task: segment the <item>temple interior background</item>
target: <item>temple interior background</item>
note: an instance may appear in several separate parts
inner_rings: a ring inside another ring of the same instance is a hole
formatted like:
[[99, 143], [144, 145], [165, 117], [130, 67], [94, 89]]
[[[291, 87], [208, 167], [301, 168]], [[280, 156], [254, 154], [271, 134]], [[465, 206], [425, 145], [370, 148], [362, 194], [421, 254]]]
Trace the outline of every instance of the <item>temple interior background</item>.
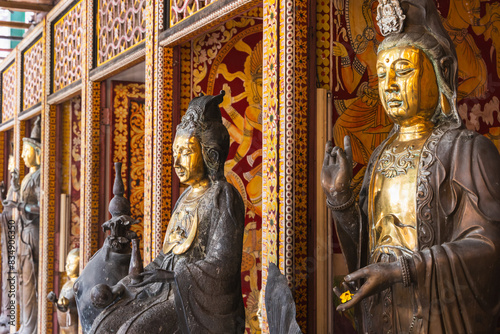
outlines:
[[[172, 146], [175, 130], [190, 100], [201, 93], [213, 95], [226, 91], [221, 110], [231, 137], [230, 153], [225, 166], [226, 179], [237, 188], [244, 201], [246, 213], [241, 277], [248, 333], [268, 333], [264, 311], [259, 322], [261, 294], [265, 294], [268, 264], [274, 261], [287, 278], [295, 298], [298, 322], [304, 333], [354, 333], [352, 313], [335, 313], [336, 300], [331, 289], [347, 272], [319, 182], [325, 141], [332, 137], [339, 146], [347, 133], [352, 137], [355, 168], [354, 184], [358, 193], [370, 154], [387, 136], [392, 126], [379, 101], [375, 64], [377, 48], [383, 38], [374, 23], [377, 0], [293, 0], [271, 1], [239, 0], [191, 0], [179, 1], [113, 0], [39, 1], [29, 8], [11, 7], [11, 11], [35, 12], [34, 21], [16, 46], [9, 48], [0, 64], [0, 178], [9, 186], [8, 157], [12, 154], [22, 180], [28, 172], [21, 157], [22, 138], [30, 135], [35, 119], [41, 115], [42, 137], [40, 208], [40, 257], [38, 279], [38, 333], [59, 333], [55, 310], [45, 297], [51, 291], [59, 291], [66, 280], [64, 265], [68, 251], [80, 247], [80, 268], [84, 267], [106, 238], [100, 225], [110, 217], [107, 208], [112, 195], [115, 162], [122, 162], [126, 196], [131, 202], [132, 216], [141, 222], [132, 228], [141, 238], [141, 254], [146, 265], [159, 253], [173, 206], [183, 190], [172, 168]], [[465, 126], [491, 139], [500, 151], [500, 52], [500, 3], [493, 1], [436, 0], [444, 24], [456, 46], [459, 64], [459, 112]]]

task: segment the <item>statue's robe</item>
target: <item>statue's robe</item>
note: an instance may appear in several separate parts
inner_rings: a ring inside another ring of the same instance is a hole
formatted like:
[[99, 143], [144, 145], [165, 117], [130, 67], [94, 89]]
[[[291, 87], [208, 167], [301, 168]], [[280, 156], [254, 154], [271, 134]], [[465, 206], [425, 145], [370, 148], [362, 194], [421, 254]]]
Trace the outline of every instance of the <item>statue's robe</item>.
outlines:
[[[31, 213], [24, 210], [20, 210], [20, 218], [21, 223], [18, 231], [20, 238], [18, 246], [19, 270], [19, 288], [21, 316], [21, 326], [18, 334], [28, 334], [37, 333], [38, 295], [38, 285], [37, 281], [38, 277], [39, 249], [39, 213]], [[20, 202], [32, 205], [33, 208], [39, 206], [40, 180], [40, 169], [37, 170], [25, 176], [21, 185]]]
[[[168, 283], [154, 283], [145, 287], [135, 288], [130, 286], [131, 279], [128, 275], [120, 283], [126, 286], [125, 294], [120, 300], [105, 309], [95, 320], [91, 333], [148, 333], [181, 333], [179, 323], [185, 320], [179, 318], [178, 314], [185, 317], [190, 333], [244, 333], [245, 317], [241, 288], [241, 264], [245, 209], [241, 197], [235, 188], [224, 180], [213, 183], [210, 189], [204, 194], [198, 207], [199, 222], [197, 234], [190, 247], [185, 253], [177, 255], [170, 252], [162, 253], [146, 267], [145, 271], [161, 268], [175, 272], [177, 287]], [[188, 189], [182, 195], [174, 209], [184, 200], [185, 194], [189, 193]]]
[[[412, 256], [417, 276], [411, 287], [403, 287], [401, 282], [378, 294], [363, 300], [357, 308], [358, 329], [360, 333], [410, 333], [410, 328], [398, 328], [398, 317], [406, 316], [415, 317], [412, 333], [494, 333], [500, 308], [500, 286], [497, 281], [500, 276], [500, 156], [496, 148], [487, 138], [468, 130], [437, 127], [425, 143], [418, 168], [416, 209], [418, 242], [418, 249]], [[374, 151], [370, 160], [360, 194], [359, 208], [355, 206], [342, 212], [334, 212], [338, 235], [351, 272], [369, 264], [368, 243], [368, 197], [372, 172], [387, 140]]]

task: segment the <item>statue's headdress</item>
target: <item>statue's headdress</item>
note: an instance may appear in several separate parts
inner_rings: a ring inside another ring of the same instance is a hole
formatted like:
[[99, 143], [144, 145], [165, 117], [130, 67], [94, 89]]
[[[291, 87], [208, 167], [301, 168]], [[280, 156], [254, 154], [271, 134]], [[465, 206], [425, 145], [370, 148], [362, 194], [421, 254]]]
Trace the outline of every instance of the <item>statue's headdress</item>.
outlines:
[[41, 148], [41, 129], [40, 125], [41, 119], [39, 115], [36, 120], [32, 129], [31, 134], [29, 138], [27, 137], [23, 138], [23, 141], [28, 143], [34, 147], [39, 148]]
[[202, 147], [203, 159], [207, 168], [210, 179], [214, 181], [224, 177], [224, 164], [229, 152], [229, 134], [222, 122], [222, 117], [219, 105], [223, 100], [225, 92], [221, 91], [219, 95], [215, 96], [207, 95], [201, 95], [193, 99], [190, 103], [186, 112], [177, 128], [177, 132], [189, 132], [198, 139]]
[[443, 25], [439, 14], [433, 0], [381, 0], [377, 10], [377, 22], [382, 34], [386, 36], [384, 40], [379, 47], [379, 51], [397, 47], [403, 47], [412, 46], [421, 50], [427, 55], [434, 67], [440, 92], [445, 95], [448, 110], [442, 110], [443, 102], [439, 107], [434, 116], [436, 122], [441, 119], [445, 119], [459, 125], [461, 121], [456, 108], [458, 77], [458, 63], [454, 45]]

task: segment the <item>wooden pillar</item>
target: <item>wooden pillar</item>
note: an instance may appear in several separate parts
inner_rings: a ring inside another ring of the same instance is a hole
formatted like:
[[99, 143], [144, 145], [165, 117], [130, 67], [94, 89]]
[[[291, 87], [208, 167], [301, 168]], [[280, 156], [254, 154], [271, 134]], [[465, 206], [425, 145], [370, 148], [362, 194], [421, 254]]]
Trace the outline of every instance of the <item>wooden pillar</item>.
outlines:
[[148, 263], [158, 255], [163, 243], [163, 235], [170, 218], [172, 206], [172, 156], [171, 152], [172, 138], [173, 90], [174, 83], [173, 79], [174, 57], [174, 49], [159, 47], [157, 37], [165, 29], [164, 14], [164, 5], [162, 1], [149, 1], [147, 5], [146, 60], [146, 79], [145, 132], [145, 183], [144, 206], [144, 263]]
[[[267, 269], [270, 263], [275, 263], [286, 276], [290, 286], [294, 286], [297, 309], [297, 319], [303, 332], [307, 332], [307, 257], [308, 195], [308, 140], [307, 133], [309, 98], [309, 80], [307, 63], [308, 35], [308, 2], [301, 0], [282, 0], [278, 1], [264, 1], [264, 63], [263, 130], [263, 260], [262, 285], [264, 297], [267, 280]], [[265, 310], [263, 314], [265, 320], [263, 332], [268, 332]]]
[[99, 203], [100, 191], [99, 187], [100, 139], [100, 100], [101, 96], [100, 83], [91, 81], [89, 75], [94, 63], [93, 54], [93, 39], [94, 1], [90, 0], [83, 0], [82, 20], [85, 24], [82, 34], [82, 134], [81, 154], [82, 158], [81, 173], [81, 197], [82, 203], [80, 213], [81, 228], [80, 247], [80, 268], [83, 268], [98, 248], [99, 214]]

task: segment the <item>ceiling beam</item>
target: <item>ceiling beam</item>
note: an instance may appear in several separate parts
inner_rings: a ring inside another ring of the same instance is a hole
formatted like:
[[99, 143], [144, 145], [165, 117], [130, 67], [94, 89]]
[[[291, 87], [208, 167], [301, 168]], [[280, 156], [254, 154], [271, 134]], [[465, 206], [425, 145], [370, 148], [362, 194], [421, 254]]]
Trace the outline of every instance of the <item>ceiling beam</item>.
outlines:
[[45, 4], [33, 3], [25, 1], [16, 1], [0, 0], [0, 8], [3, 8], [11, 10], [20, 11], [49, 12], [54, 6], [49, 4]]
[[32, 24], [30, 23], [19, 22], [13, 21], [1, 21], [0, 19], [0, 26], [5, 27], [20, 29], [28, 29], [30, 28]]
[[21, 36], [12, 36], [0, 35], [0, 39], [6, 39], [15, 40], [19, 40], [19, 41], [23, 39], [23, 37]]

